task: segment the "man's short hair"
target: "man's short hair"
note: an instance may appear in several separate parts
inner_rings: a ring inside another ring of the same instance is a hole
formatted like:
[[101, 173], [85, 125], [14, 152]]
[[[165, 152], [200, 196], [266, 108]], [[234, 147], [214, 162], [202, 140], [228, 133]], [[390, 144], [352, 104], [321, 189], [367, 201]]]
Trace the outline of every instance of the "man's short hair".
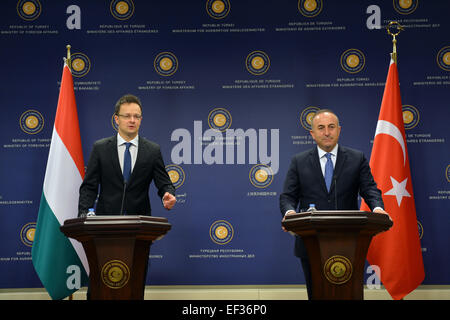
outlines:
[[335, 112], [330, 109], [319, 109], [314, 115], [311, 120], [311, 127], [313, 124], [313, 122], [316, 116], [317, 116], [324, 113], [330, 113], [336, 116], [337, 120], [338, 127], [340, 125], [339, 122], [339, 118]]
[[127, 103], [135, 103], [139, 105], [141, 112], [142, 115], [142, 104], [139, 98], [138, 97], [131, 94], [127, 94], [123, 96], [117, 101], [117, 102], [115, 106], [115, 115], [119, 115], [121, 105]]

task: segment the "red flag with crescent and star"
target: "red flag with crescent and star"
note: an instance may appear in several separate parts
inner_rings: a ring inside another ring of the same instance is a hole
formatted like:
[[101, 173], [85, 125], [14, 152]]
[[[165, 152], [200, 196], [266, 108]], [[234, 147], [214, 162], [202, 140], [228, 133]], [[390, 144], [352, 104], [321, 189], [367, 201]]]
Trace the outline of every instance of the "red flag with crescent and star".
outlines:
[[[409, 161], [404, 126], [397, 64], [391, 59], [373, 144], [370, 165], [375, 181], [382, 192], [385, 209], [393, 221], [393, 227], [389, 230], [374, 237], [369, 248], [367, 259], [371, 265], [376, 265], [380, 268], [378, 276], [386, 289], [394, 299], [401, 299], [419, 286], [425, 276], [418, 228]], [[364, 200], [361, 205], [361, 210], [370, 211]]]

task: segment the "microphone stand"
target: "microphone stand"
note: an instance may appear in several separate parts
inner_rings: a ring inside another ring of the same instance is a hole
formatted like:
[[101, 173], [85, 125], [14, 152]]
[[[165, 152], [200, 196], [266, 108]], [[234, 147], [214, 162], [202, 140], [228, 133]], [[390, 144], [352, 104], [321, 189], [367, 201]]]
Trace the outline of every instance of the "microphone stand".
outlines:
[[123, 191], [121, 204], [120, 215], [124, 215], [123, 208], [124, 210], [124, 205], [126, 190], [127, 182], [128, 181], [124, 180], [124, 186]]
[[335, 210], [338, 210], [338, 206], [337, 193], [337, 180], [338, 179], [334, 178], [335, 192]]

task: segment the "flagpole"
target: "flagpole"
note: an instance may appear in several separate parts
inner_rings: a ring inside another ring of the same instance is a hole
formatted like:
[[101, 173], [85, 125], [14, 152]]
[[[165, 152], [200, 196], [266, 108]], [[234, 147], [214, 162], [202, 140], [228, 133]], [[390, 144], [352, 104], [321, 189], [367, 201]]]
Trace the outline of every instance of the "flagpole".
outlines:
[[72, 46], [68, 45], [65, 47], [67, 48], [67, 52], [66, 63], [69, 68], [70, 71], [71, 69], [71, 55], [70, 51], [71, 47]]
[[[392, 58], [395, 64], [396, 63], [397, 65], [397, 50], [396, 45], [397, 43], [396, 36], [398, 36], [401, 31], [404, 31], [404, 27], [400, 25], [401, 24], [397, 21], [392, 21], [387, 25], [386, 30], [387, 28], [387, 33], [393, 37], [392, 41], [393, 43], [393, 47]], [[396, 25], [397, 31], [393, 33], [390, 29], [390, 28]]]
[[[71, 47], [68, 43], [68, 45], [66, 45], [67, 52], [66, 63], [70, 71], [71, 69], [71, 53], [70, 51]], [[73, 294], [69, 294], [71, 295], [68, 298], [68, 300], [73, 300]]]

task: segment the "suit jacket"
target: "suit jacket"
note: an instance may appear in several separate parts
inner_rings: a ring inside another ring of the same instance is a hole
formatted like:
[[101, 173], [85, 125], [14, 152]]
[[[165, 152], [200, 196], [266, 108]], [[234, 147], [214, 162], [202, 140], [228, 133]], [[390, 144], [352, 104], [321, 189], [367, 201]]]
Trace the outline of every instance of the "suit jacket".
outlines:
[[[117, 145], [117, 135], [111, 137], [102, 139], [95, 142], [89, 160], [85, 177], [80, 187], [79, 194], [79, 215], [88, 211], [88, 209], [93, 207], [99, 192], [99, 196], [96, 208], [96, 214], [119, 214], [121, 209], [122, 199], [124, 188], [124, 183], [122, 171], [120, 166]], [[124, 206], [124, 211], [130, 214], [151, 215], [151, 207], [148, 193], [150, 185], [153, 179], [158, 190], [158, 194], [161, 198], [167, 191], [175, 196], [175, 190], [167, 173], [164, 164], [159, 145], [139, 136], [138, 149], [136, 161], [130, 178], [126, 187]]]
[[[318, 155], [317, 147], [295, 155], [292, 159], [285, 181], [283, 191], [279, 198], [280, 202], [280, 209], [283, 216], [289, 210], [293, 210], [297, 212], [308, 210], [310, 204], [315, 204], [317, 210], [359, 210], [358, 195], [359, 193], [372, 210], [376, 207], [384, 208], [381, 192], [377, 187], [370, 170], [369, 164], [362, 152], [348, 148], [339, 145], [338, 148], [332, 183], [329, 192], [327, 190]], [[300, 237], [296, 237], [295, 254], [300, 257], [306, 257], [306, 251]]]

